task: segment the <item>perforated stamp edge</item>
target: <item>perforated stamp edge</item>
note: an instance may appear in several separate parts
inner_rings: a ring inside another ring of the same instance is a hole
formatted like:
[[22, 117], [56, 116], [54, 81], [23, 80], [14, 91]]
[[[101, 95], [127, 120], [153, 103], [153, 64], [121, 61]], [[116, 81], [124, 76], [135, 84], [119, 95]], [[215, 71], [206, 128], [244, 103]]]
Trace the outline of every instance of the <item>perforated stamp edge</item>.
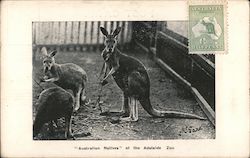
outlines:
[[[188, 3], [188, 42], [189, 54], [227, 54], [228, 52], [228, 11], [227, 13], [228, 7], [228, 1], [226, 0], [189, 0]], [[190, 6], [203, 6], [201, 5], [207, 6], [211, 6], [222, 5], [223, 7], [223, 26], [222, 31], [223, 29], [223, 33], [224, 41], [223, 39], [224, 45], [224, 49], [222, 50], [194, 50], [190, 48], [192, 45], [191, 41], [190, 43], [192, 37], [191, 36], [190, 27], [191, 23], [190, 18]]]

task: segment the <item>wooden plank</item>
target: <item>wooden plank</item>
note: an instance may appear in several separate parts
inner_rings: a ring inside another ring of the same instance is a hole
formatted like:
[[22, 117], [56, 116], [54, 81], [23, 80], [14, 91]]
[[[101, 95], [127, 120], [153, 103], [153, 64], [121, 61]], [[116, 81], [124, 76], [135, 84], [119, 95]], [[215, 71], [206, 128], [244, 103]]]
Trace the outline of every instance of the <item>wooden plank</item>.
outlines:
[[158, 65], [169, 74], [176, 80], [186, 88], [189, 90], [191, 90], [191, 84], [183, 78], [177, 73], [169, 66], [159, 58], [157, 57], [156, 56], [155, 60]]
[[181, 53], [188, 58], [191, 58], [189, 59], [193, 60], [201, 66], [206, 72], [207, 73], [214, 78], [215, 74], [215, 65], [210, 61], [201, 55], [189, 55], [188, 52], [188, 46], [184, 44], [172, 37], [168, 35], [163, 32], [159, 31], [161, 32], [158, 32], [158, 37], [160, 38], [164, 38], [168, 44], [170, 44], [182, 50], [182, 51], [179, 52]]
[[204, 69], [212, 76], [213, 76], [214, 79], [215, 77], [215, 64], [213, 63], [202, 55], [198, 54], [196, 55], [192, 55], [192, 58]]
[[35, 45], [36, 43], [36, 32], [37, 28], [36, 27], [36, 23], [34, 22], [32, 22], [32, 45]]
[[54, 45], [58, 45], [57, 37], [58, 31], [58, 25], [57, 27], [58, 22], [54, 21], [56, 22], [51, 22], [53, 23], [52, 28], [52, 35], [51, 39], [52, 37], [52, 42], [50, 42]]
[[[103, 35], [100, 31], [100, 29], [98, 29], [99, 35], [99, 44], [103, 44], [104, 40], [104, 36]], [[100, 26], [105, 28], [106, 24], [106, 22], [105, 21], [101, 21], [100, 24]]]
[[132, 22], [126, 22], [128, 23], [127, 34], [126, 43], [129, 43], [131, 41], [132, 37]]
[[70, 33], [70, 44], [73, 44], [73, 40], [74, 32], [73, 28], [74, 24], [73, 26], [74, 22], [72, 20], [71, 24]]
[[40, 40], [41, 44], [46, 44], [45, 41], [46, 32], [45, 31], [45, 27], [46, 23], [44, 22], [42, 22], [41, 25], [41, 39]]
[[55, 35], [56, 37], [54, 30], [54, 28], [55, 22], [50, 22], [50, 44], [53, 44], [51, 45], [56, 44], [55, 39]]
[[64, 22], [59, 22], [59, 44], [61, 45], [65, 43], [65, 29], [66, 31], [65, 27], [66, 23]]
[[97, 45], [98, 43], [98, 31], [99, 33], [98, 22], [96, 21], [94, 22], [93, 23], [93, 29], [92, 40], [92, 44], [93, 44]]
[[88, 21], [87, 24], [87, 28], [85, 32], [86, 34], [86, 40], [85, 44], [91, 44], [91, 21]]
[[72, 23], [73, 22], [69, 21], [65, 23], [67, 24], [66, 27], [67, 25], [66, 30], [66, 43], [64, 44], [71, 44], [72, 32]]
[[192, 92], [195, 97], [196, 100], [199, 104], [203, 111], [206, 115], [212, 124], [215, 126], [215, 113], [211, 107], [202, 96], [198, 91], [196, 88], [192, 87]]
[[101, 23], [99, 20], [97, 23], [97, 43], [99, 46], [100, 42], [100, 31], [99, 30]]
[[43, 35], [45, 35], [44, 38], [44, 43], [48, 45], [50, 44], [49, 39], [50, 41], [49, 34], [50, 33], [49, 30], [50, 32], [49, 27], [50, 27], [49, 24], [50, 26], [49, 22], [45, 22], [45, 28], [44, 26], [45, 31], [44, 29], [45, 34]]
[[193, 94], [196, 100], [199, 104], [201, 108], [208, 118], [211, 123], [215, 126], [215, 113], [212, 109], [211, 107], [202, 96], [198, 91], [196, 88], [192, 87], [190, 83], [183, 78], [170, 67], [166, 64], [160, 59], [156, 57], [155, 60], [157, 64], [161, 67], [170, 75], [179, 83], [181, 84]]
[[79, 20], [78, 24], [78, 28], [77, 37], [77, 44], [80, 44], [79, 40], [80, 42], [80, 26], [81, 22]]
[[105, 27], [109, 34], [111, 31], [111, 23], [112, 22], [108, 21], [107, 20], [106, 25]]
[[135, 41], [136, 45], [140, 47], [141, 49], [147, 53], [149, 52], [149, 49], [145, 47], [145, 46], [141, 44], [136, 40]]
[[59, 45], [60, 45], [60, 40], [59, 42], [60, 38], [58, 37], [60, 37], [59, 33], [60, 27], [59, 26], [59, 22], [58, 21], [54, 23], [54, 24], [55, 38], [56, 39], [54, 39], [56, 44]]
[[42, 30], [40, 28], [41, 22], [36, 22], [36, 28], [37, 26], [36, 32], [36, 36], [37, 34], [36, 39], [36, 44], [39, 45], [40, 44], [40, 40], [41, 36], [40, 38], [41, 34], [40, 31]]
[[87, 40], [87, 23], [89, 22], [85, 21], [84, 30], [84, 44], [86, 44]]
[[52, 43], [53, 41], [53, 22], [48, 22], [48, 44], [50, 45], [54, 43]]
[[127, 42], [128, 34], [128, 22], [126, 21], [124, 25], [124, 33], [123, 40], [125, 44]]
[[117, 21], [116, 25], [116, 29], [117, 28], [122, 25], [119, 25], [122, 23], [119, 21]]
[[124, 41], [124, 34], [125, 30], [124, 25], [125, 27], [125, 23], [123, 20], [120, 24], [122, 25], [120, 25], [122, 29], [122, 31], [119, 38], [120, 40], [121, 45], [122, 44], [126, 43]]
[[114, 22], [112, 20], [110, 23], [110, 35], [114, 30], [113, 25], [114, 27]]
[[116, 28], [121, 27], [121, 31], [118, 36], [118, 42], [121, 46], [123, 43], [122, 38], [121, 37], [123, 33], [124, 29], [123, 31], [122, 25], [122, 21], [117, 21], [116, 26]]
[[45, 39], [44, 41], [45, 35], [45, 31], [44, 33], [45, 27], [44, 29], [45, 23], [46, 22], [41, 22], [40, 25], [40, 38], [39, 42], [41, 45], [46, 43], [44, 43]]
[[67, 44], [67, 27], [68, 23], [66, 22], [65, 21], [65, 25], [64, 29], [65, 27], [64, 34], [64, 43], [62, 44]]
[[94, 22], [92, 20], [90, 27], [90, 44], [95, 44], [93, 43], [94, 29]]
[[83, 44], [84, 42], [85, 28], [85, 22], [80, 22], [80, 26], [79, 35], [79, 44]]
[[168, 40], [168, 42], [182, 50], [183, 50], [182, 53], [183, 51], [186, 55], [188, 52], [188, 46], [184, 44], [172, 37], [168, 35], [161, 31], [158, 31], [158, 36], [162, 37], [160, 38], [166, 38], [164, 39]]
[[78, 43], [79, 29], [78, 31], [79, 27], [79, 22], [78, 21], [74, 21], [73, 23], [72, 21], [72, 44], [75, 44], [73, 45], [78, 44]]

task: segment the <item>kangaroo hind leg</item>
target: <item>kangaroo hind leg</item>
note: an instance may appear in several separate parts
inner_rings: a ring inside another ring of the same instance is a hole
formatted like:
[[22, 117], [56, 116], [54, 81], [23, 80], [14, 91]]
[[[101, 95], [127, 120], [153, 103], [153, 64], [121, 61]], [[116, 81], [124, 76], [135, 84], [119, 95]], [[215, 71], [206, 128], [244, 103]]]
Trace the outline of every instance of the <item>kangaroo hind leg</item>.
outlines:
[[129, 122], [133, 122], [138, 121], [138, 106], [137, 102], [138, 102], [135, 98], [131, 97], [129, 97], [129, 116], [127, 117], [121, 118], [121, 121]]
[[80, 105], [88, 105], [89, 103], [89, 101], [86, 96], [86, 88], [83, 88], [80, 95], [81, 99], [80, 97]]
[[130, 112], [129, 107], [129, 99], [127, 95], [125, 93], [124, 95], [124, 102], [121, 109], [118, 113], [123, 116], [126, 117], [128, 117]]
[[74, 111], [77, 111], [80, 107], [80, 103], [81, 95], [80, 97], [81, 93], [81, 92], [83, 88], [81, 87], [79, 87], [75, 95], [75, 104]]
[[72, 133], [71, 125], [72, 123], [72, 119], [71, 114], [70, 116], [66, 116], [65, 119], [65, 129], [66, 127], [65, 132], [65, 137], [66, 139], [73, 138], [74, 140], [74, 137]]

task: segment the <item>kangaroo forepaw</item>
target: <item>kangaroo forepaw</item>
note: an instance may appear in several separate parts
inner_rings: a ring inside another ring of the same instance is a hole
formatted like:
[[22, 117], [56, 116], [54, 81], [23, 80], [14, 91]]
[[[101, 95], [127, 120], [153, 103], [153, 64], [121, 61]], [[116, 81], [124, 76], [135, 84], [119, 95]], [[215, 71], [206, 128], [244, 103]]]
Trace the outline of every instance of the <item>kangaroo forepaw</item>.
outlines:
[[109, 83], [107, 82], [109, 81], [104, 80], [103, 80], [99, 83], [103, 86]]
[[81, 105], [89, 105], [91, 101], [89, 100], [91, 99], [86, 99], [86, 98], [83, 100], [81, 100]]

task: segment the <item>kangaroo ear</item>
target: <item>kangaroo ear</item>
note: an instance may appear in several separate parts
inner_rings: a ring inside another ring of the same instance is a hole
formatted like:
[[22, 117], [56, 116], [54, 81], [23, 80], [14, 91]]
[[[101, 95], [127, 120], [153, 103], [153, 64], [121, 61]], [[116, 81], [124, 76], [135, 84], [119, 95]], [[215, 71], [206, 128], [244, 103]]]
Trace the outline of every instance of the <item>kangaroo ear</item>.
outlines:
[[43, 56], [47, 56], [48, 55], [46, 47], [42, 47], [41, 52]]
[[113, 36], [116, 37], [120, 32], [122, 28], [121, 27], [117, 27], [119, 28], [115, 28], [117, 29], [113, 32]]
[[57, 51], [58, 50], [56, 50], [52, 51], [49, 55], [50, 57], [54, 57], [56, 55]]
[[107, 36], [108, 34], [108, 32], [105, 28], [101, 27], [100, 28], [100, 29], [103, 34], [103, 35]]

